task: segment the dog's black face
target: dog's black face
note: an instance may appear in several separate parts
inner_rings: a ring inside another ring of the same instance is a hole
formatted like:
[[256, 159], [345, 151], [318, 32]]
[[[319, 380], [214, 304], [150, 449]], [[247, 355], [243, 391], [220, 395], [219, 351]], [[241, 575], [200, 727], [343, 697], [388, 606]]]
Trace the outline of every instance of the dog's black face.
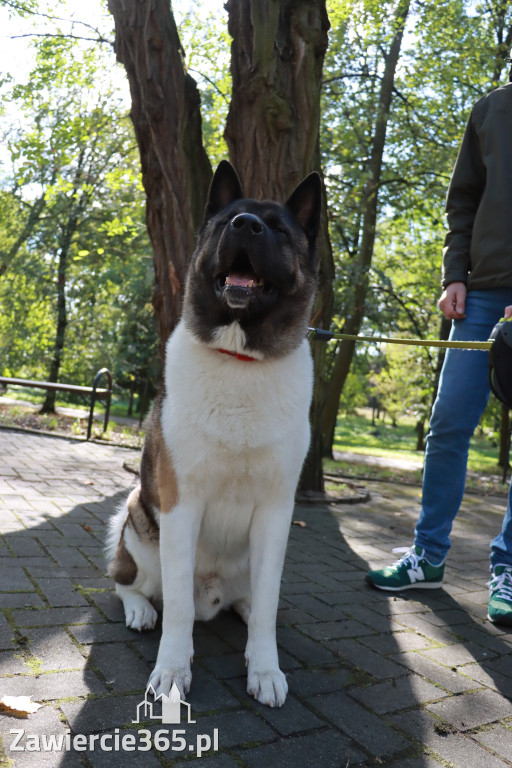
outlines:
[[316, 285], [315, 242], [319, 223], [321, 203], [321, 184], [319, 175], [313, 172], [299, 185], [285, 204], [244, 198], [238, 177], [230, 164], [224, 160], [217, 169], [211, 185], [205, 218], [188, 273], [184, 305], [184, 316], [188, 327], [204, 342], [212, 343], [221, 329], [236, 321], [245, 333], [247, 350], [257, 351], [266, 357], [279, 357], [293, 350], [304, 339]]

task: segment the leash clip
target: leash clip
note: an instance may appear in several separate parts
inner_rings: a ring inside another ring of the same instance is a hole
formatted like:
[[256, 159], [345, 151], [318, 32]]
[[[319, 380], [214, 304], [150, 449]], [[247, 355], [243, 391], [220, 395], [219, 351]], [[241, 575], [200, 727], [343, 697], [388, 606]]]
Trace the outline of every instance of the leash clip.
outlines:
[[334, 337], [334, 333], [330, 331], [316, 328], [308, 327], [307, 330], [308, 331], [307, 338], [311, 340], [323, 341], [327, 342], [332, 340]]

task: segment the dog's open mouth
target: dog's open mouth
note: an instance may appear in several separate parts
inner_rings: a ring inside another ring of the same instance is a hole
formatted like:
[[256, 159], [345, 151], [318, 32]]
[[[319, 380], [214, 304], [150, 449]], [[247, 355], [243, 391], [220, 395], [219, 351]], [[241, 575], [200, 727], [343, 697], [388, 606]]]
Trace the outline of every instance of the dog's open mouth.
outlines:
[[246, 288], [264, 287], [264, 281], [262, 278], [258, 279], [254, 273], [248, 274], [241, 274], [233, 273], [227, 275], [225, 278], [225, 285], [230, 286], [234, 286]]
[[274, 289], [272, 283], [257, 275], [254, 271], [248, 255], [244, 252], [240, 252], [226, 272], [220, 273], [216, 277], [215, 282], [217, 290], [225, 295], [229, 304], [229, 296], [239, 295], [241, 299], [243, 295], [247, 298], [256, 292], [271, 293]]

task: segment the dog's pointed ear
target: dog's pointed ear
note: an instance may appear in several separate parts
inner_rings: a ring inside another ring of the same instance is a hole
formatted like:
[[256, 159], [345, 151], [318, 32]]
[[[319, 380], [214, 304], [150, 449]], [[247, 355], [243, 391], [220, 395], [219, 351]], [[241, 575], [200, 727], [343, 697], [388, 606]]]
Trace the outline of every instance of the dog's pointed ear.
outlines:
[[205, 222], [231, 203], [238, 199], [243, 198], [243, 193], [240, 181], [236, 172], [232, 165], [227, 160], [222, 160], [219, 164], [214, 174], [210, 187], [205, 213]]
[[285, 204], [287, 208], [291, 211], [305, 232], [310, 243], [313, 244], [316, 238], [318, 232], [320, 220], [322, 200], [322, 183], [320, 175], [316, 172], [312, 172], [297, 186]]

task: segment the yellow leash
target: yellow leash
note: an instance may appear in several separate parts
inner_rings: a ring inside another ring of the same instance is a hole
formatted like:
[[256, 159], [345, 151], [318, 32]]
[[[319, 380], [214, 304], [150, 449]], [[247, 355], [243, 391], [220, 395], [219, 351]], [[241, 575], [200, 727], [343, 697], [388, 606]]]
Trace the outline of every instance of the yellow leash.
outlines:
[[376, 336], [371, 336], [355, 335], [340, 333], [335, 333], [321, 329], [313, 328], [308, 328], [308, 332], [307, 337], [312, 340], [324, 341], [327, 342], [333, 340], [362, 342], [385, 343], [404, 345], [432, 347], [469, 350], [479, 350], [486, 351], [490, 350], [493, 344], [493, 340], [485, 341], [473, 341], [425, 340], [421, 340], [406, 338], [392, 338]]

